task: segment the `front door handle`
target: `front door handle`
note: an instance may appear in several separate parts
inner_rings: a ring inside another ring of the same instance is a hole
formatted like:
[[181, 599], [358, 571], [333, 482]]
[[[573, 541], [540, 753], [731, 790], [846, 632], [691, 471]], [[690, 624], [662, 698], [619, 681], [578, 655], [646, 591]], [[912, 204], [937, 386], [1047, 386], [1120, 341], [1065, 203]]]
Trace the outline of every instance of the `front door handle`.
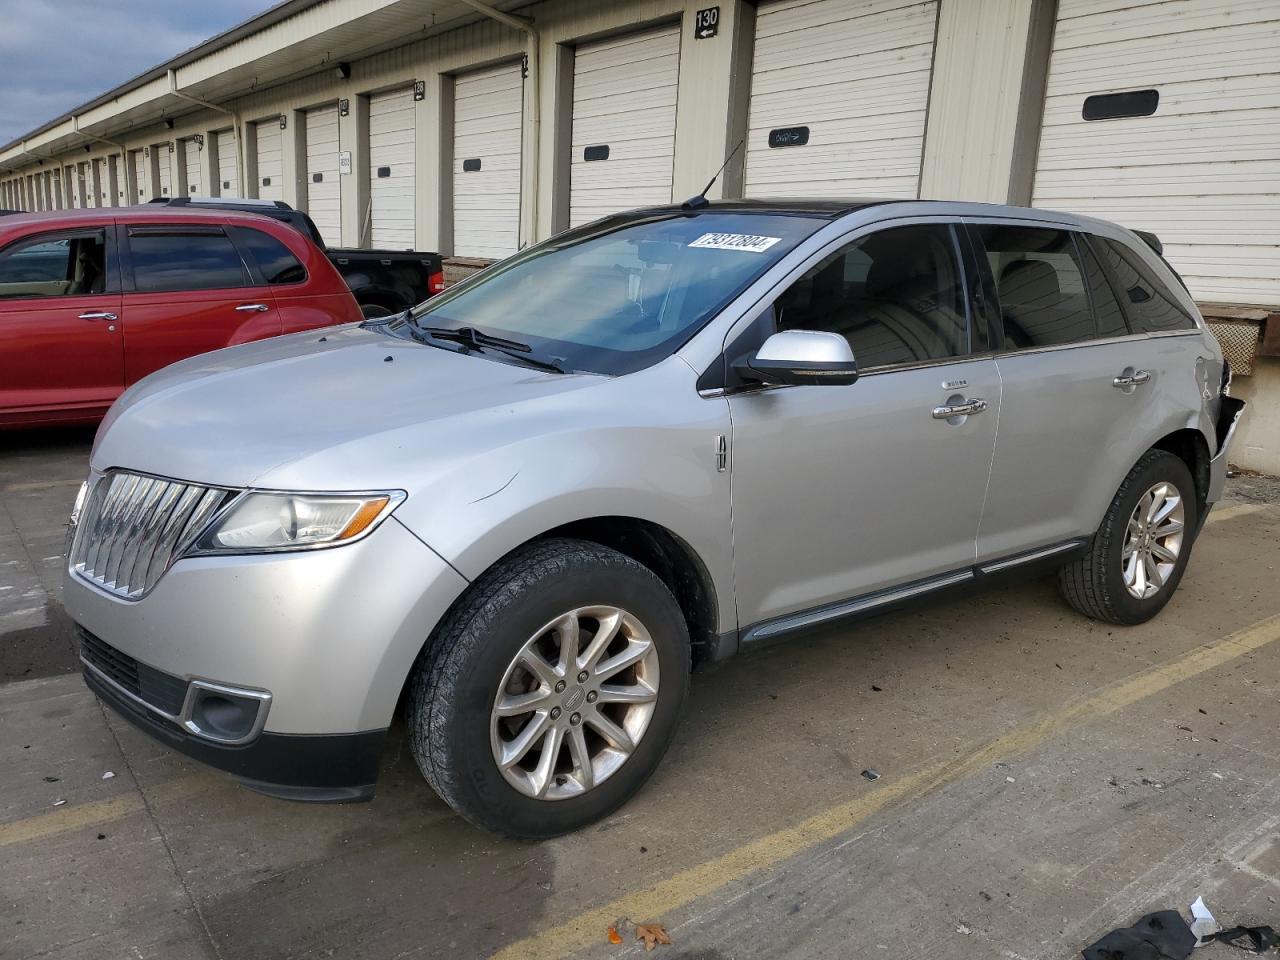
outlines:
[[1143, 370], [1137, 370], [1132, 373], [1125, 373], [1113, 379], [1113, 386], [1122, 389], [1134, 387], [1148, 382], [1151, 378], [1150, 372]]
[[934, 419], [945, 420], [957, 417], [979, 414], [987, 410], [987, 402], [981, 398], [974, 398], [959, 403], [934, 407], [931, 414]]
[[87, 320], [100, 320], [115, 321], [118, 319], [116, 314], [110, 312], [98, 311], [91, 311], [79, 314], [78, 319]]
[[234, 309], [239, 312], [266, 312], [271, 308], [265, 304], [258, 303], [256, 304], [246, 304], [238, 306]]

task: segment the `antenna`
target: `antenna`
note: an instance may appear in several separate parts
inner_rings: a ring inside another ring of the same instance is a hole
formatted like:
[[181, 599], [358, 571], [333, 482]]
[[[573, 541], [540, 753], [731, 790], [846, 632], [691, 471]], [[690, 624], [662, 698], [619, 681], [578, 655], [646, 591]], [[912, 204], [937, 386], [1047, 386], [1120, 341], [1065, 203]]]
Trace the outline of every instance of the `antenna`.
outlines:
[[681, 208], [687, 211], [692, 211], [708, 207], [710, 202], [706, 200], [706, 194], [714, 184], [723, 171], [746, 142], [743, 137], [731, 152], [701, 192], [696, 196], [684, 202]]

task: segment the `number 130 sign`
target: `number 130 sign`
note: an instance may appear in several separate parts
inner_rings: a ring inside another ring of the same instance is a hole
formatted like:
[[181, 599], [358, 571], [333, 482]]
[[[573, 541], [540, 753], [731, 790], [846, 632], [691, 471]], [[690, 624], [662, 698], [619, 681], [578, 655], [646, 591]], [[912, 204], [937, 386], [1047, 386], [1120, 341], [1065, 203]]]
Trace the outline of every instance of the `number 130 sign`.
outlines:
[[714, 6], [696, 11], [695, 18], [695, 39], [707, 39], [717, 35], [719, 22], [720, 12], [719, 6]]

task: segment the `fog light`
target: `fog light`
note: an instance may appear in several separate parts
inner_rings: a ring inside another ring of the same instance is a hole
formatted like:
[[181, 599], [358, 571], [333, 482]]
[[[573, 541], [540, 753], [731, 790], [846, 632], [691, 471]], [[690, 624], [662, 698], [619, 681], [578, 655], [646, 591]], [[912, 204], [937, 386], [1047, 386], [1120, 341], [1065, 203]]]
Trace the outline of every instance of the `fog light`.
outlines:
[[189, 732], [213, 741], [230, 744], [246, 742], [261, 730], [270, 700], [270, 693], [228, 687], [197, 680], [192, 682], [184, 712], [183, 725]]

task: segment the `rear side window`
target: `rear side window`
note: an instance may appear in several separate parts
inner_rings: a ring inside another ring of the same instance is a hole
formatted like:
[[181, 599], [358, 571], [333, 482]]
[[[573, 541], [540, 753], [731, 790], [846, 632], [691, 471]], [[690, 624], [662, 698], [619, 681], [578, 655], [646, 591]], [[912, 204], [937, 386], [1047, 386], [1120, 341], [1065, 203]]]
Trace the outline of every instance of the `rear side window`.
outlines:
[[106, 253], [104, 232], [99, 230], [41, 236], [17, 242], [0, 252], [0, 299], [35, 299], [51, 297], [92, 295], [104, 292], [106, 284]]
[[1072, 236], [1068, 231], [997, 224], [987, 224], [974, 227], [982, 241], [996, 285], [1002, 318], [1006, 348], [1023, 349], [1064, 345], [1094, 339], [1096, 335], [1084, 274]]
[[283, 285], [301, 283], [307, 280], [306, 270], [295, 256], [281, 241], [257, 229], [245, 227], [234, 227], [233, 231], [238, 241], [242, 243], [259, 270], [264, 281], [271, 285]]
[[239, 253], [230, 238], [219, 228], [215, 230], [202, 229], [198, 230], [131, 228], [129, 232], [129, 244], [136, 290], [144, 292], [191, 291], [242, 287], [249, 285], [249, 276]]
[[1118, 242], [1094, 236], [1092, 242], [1110, 273], [1134, 333], [1157, 333], [1196, 328], [1195, 321], [1178, 303], [1166, 286], [1157, 279], [1137, 254]]
[[1090, 246], [1081, 235], [1077, 234], [1077, 249], [1084, 263], [1099, 337], [1106, 338], [1124, 336], [1129, 333], [1125, 316], [1117, 297]]

